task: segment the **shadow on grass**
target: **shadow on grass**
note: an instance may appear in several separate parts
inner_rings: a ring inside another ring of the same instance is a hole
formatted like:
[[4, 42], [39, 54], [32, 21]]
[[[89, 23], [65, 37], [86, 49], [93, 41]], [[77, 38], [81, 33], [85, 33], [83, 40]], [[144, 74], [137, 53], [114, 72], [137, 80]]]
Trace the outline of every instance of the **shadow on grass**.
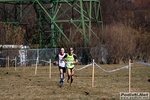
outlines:
[[150, 82], [150, 79], [148, 79], [148, 82]]

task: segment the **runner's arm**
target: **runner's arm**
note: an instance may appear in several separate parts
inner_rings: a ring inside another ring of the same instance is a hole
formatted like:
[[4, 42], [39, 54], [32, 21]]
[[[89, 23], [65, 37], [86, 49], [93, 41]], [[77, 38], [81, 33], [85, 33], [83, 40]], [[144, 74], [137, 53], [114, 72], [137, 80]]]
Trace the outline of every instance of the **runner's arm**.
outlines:
[[78, 60], [76, 55], [75, 54], [73, 55], [74, 59], [74, 63], [78, 63]]
[[66, 53], [62, 60], [66, 63], [65, 57], [66, 59], [67, 55]]

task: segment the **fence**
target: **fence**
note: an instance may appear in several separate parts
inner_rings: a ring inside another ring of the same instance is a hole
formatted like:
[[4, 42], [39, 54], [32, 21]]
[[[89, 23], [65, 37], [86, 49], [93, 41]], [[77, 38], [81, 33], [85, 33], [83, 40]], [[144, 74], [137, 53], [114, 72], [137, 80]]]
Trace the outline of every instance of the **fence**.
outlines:
[[[47, 60], [48, 62], [50, 58], [52, 62], [54, 62], [56, 54], [59, 52], [59, 48], [47, 48], [45, 49], [28, 49], [12, 50], [1, 50], [0, 55], [0, 66], [8, 66], [8, 64], [11, 66], [15, 66], [15, 61], [18, 67], [19, 66], [32, 66], [36, 64], [37, 56], [38, 58], [39, 64], [43, 66], [44, 66], [48, 65]], [[78, 59], [81, 64], [87, 64], [91, 62], [91, 58], [89, 53], [89, 49], [87, 48], [76, 48], [74, 52], [76, 54], [77, 54]], [[68, 52], [67, 50], [66, 48], [66, 52]]]

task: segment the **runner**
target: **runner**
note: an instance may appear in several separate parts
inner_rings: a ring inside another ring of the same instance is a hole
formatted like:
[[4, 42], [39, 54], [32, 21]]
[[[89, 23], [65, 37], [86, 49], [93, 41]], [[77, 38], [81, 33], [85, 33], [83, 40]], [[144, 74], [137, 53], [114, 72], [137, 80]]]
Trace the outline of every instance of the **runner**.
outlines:
[[63, 59], [63, 58], [65, 55], [66, 54], [64, 48], [61, 48], [59, 53], [56, 55], [55, 60], [56, 64], [58, 64], [58, 66], [60, 74], [60, 83], [62, 87], [64, 84], [65, 77], [66, 69], [66, 65]]
[[78, 62], [76, 54], [72, 53], [74, 52], [73, 48], [69, 48], [69, 53], [67, 53], [64, 57], [66, 64], [68, 76], [68, 78], [67, 82], [71, 84], [69, 85], [72, 86], [74, 75], [74, 71], [75, 69], [74, 64]]

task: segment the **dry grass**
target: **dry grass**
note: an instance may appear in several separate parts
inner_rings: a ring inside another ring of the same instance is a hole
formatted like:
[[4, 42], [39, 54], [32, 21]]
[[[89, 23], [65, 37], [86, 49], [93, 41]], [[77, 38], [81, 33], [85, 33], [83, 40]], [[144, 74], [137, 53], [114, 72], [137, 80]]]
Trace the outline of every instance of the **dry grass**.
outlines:
[[[95, 67], [95, 86], [93, 89], [91, 86], [92, 67], [89, 67], [85, 69], [78, 71], [75, 72], [75, 78], [74, 82], [73, 87], [70, 87], [65, 81], [65, 83], [64, 87], [60, 88], [59, 85], [59, 74], [57, 66], [52, 66], [52, 77], [50, 80], [49, 75], [49, 67], [39, 66], [38, 65], [37, 75], [34, 75], [34, 73], [35, 67], [17, 67], [17, 70], [15, 71], [14, 67], [10, 67], [10, 69], [6, 68], [0, 68], [0, 100], [53, 100], [104, 100], [119, 100], [119, 93], [122, 92], [128, 92], [128, 69], [123, 69], [116, 72], [108, 73], [104, 72], [100, 69], [97, 67]], [[140, 65], [134, 64], [132, 67], [131, 91], [136, 92], [150, 92], [150, 67], [148, 67], [144, 65]], [[100, 65], [105, 69], [113, 69], [125, 66], [123, 65]], [[76, 66], [76, 68], [80, 68], [84, 66], [82, 65], [83, 66], [79, 65], [81, 66]]]

